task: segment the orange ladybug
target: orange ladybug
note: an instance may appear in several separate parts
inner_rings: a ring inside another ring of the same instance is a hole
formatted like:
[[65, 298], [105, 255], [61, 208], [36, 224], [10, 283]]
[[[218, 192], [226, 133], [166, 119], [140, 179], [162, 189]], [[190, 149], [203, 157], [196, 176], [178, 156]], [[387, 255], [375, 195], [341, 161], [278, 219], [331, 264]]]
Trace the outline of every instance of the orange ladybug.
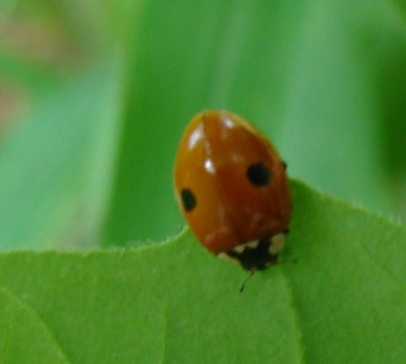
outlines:
[[238, 261], [245, 270], [262, 270], [277, 263], [277, 254], [283, 248], [292, 212], [292, 202], [286, 172], [286, 164], [282, 161], [273, 145], [256, 129], [240, 116], [224, 110], [209, 110], [196, 115], [188, 125], [181, 140], [175, 162], [174, 179], [176, 198], [182, 213], [194, 233], [205, 248], [216, 255], [222, 255]]

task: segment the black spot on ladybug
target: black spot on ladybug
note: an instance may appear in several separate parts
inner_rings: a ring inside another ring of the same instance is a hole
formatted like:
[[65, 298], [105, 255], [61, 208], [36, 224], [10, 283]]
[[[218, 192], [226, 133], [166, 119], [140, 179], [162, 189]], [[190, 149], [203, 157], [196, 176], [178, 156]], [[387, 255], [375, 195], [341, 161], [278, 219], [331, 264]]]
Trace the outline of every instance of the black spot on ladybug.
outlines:
[[256, 163], [250, 165], [247, 170], [246, 175], [251, 183], [255, 186], [264, 186], [268, 184], [270, 180], [270, 174], [267, 168], [261, 163]]
[[185, 211], [189, 212], [193, 210], [195, 208], [196, 204], [196, 199], [193, 193], [190, 189], [182, 189], [180, 194], [183, 206], [185, 210]]

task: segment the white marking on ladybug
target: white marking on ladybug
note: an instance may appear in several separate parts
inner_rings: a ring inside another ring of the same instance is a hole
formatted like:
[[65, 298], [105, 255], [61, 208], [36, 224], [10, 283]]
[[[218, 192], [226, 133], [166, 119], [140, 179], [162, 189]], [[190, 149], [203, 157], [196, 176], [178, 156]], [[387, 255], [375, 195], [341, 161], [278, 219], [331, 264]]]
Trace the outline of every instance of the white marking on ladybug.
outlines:
[[242, 254], [244, 251], [246, 247], [246, 245], [244, 244], [240, 244], [242, 245], [238, 245], [232, 249], [232, 251], [238, 254]]
[[286, 238], [286, 234], [284, 233], [280, 233], [275, 235], [271, 238], [271, 243], [268, 249], [268, 252], [273, 255], [275, 255], [280, 252], [283, 248], [285, 243]]
[[231, 256], [226, 253], [222, 253], [224, 252], [217, 254], [217, 258], [218, 256], [219, 258], [224, 260], [225, 261], [236, 263], [238, 263], [239, 265], [240, 261], [236, 258]]
[[257, 248], [259, 243], [258, 240], [254, 240], [256, 241], [251, 241], [245, 244], [245, 246], [252, 249], [256, 249]]

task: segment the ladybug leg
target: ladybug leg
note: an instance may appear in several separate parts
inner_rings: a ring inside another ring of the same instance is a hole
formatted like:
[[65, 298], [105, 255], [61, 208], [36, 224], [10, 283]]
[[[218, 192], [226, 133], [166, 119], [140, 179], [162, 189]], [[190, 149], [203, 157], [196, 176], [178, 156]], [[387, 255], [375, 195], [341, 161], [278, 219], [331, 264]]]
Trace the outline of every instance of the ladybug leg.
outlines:
[[240, 288], [240, 292], [243, 292], [246, 282], [252, 277], [255, 272], [255, 269], [252, 269], [250, 272], [250, 274], [248, 276], [243, 282]]

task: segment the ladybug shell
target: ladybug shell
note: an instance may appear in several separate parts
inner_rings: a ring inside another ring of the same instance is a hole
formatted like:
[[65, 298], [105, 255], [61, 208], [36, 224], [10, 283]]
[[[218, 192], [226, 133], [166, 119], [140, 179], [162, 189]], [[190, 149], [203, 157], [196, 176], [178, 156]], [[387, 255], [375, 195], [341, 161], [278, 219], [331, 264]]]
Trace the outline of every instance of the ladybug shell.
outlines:
[[285, 170], [286, 166], [271, 143], [258, 131], [240, 116], [226, 111], [209, 110], [195, 116], [188, 125], [181, 140], [175, 162], [174, 179], [176, 198], [180, 208], [191, 229], [203, 245], [214, 254], [229, 251], [239, 245], [248, 242], [273, 236], [286, 231], [290, 220], [292, 207], [290, 192]]

